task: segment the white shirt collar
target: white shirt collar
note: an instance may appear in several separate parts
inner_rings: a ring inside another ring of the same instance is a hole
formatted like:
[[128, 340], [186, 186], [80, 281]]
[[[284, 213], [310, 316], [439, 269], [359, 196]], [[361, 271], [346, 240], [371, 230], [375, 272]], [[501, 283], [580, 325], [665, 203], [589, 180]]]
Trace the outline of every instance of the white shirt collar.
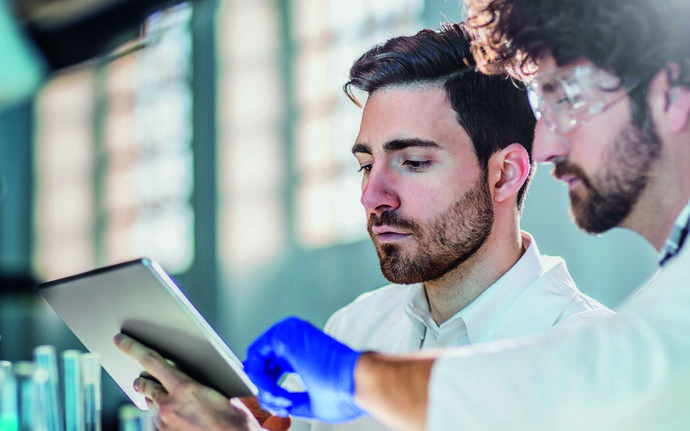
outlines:
[[528, 248], [515, 265], [471, 303], [439, 326], [435, 323], [431, 313], [424, 289], [421, 283], [413, 286], [409, 291], [405, 310], [411, 319], [422, 324], [416, 326], [420, 332], [420, 337], [424, 336], [424, 330], [437, 334], [447, 331], [454, 331], [463, 326], [471, 343], [484, 338], [484, 334], [491, 330], [494, 321], [499, 318], [511, 305], [526, 287], [548, 270], [549, 263], [542, 257], [533, 238], [527, 232], [522, 232], [523, 243]]

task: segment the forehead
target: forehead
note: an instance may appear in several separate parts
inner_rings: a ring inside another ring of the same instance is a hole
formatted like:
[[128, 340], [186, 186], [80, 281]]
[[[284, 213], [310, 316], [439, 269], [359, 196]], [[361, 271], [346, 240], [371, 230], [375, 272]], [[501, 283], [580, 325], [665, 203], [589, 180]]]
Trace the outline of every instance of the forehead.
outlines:
[[398, 139], [410, 139], [415, 138], [434, 141], [443, 148], [449, 148], [460, 145], [471, 145], [468, 135], [457, 120], [457, 113], [453, 110], [444, 88], [437, 85], [431, 86], [389, 87], [378, 90], [369, 96], [363, 110], [361, 125], [357, 141], [373, 147], [380, 146], [391, 140]]

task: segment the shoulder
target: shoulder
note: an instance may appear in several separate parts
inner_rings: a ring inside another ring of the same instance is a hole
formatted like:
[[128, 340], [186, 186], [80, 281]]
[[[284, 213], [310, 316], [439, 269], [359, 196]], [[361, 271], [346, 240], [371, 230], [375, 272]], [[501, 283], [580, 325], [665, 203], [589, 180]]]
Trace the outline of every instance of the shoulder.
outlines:
[[627, 308], [629, 303], [635, 303], [637, 298], [643, 298], [647, 300], [654, 298], [654, 302], [664, 301], [667, 299], [676, 297], [677, 305], [682, 307], [687, 304], [690, 281], [690, 245], [685, 245], [678, 254], [670, 259], [662, 266], [632, 295], [621, 305]]
[[544, 258], [549, 264], [549, 270], [542, 275], [540, 279], [545, 285], [546, 293], [551, 296], [558, 299], [561, 304], [561, 312], [554, 324], [557, 324], [567, 319], [574, 318], [581, 320], [592, 320], [614, 316], [614, 312], [596, 300], [579, 290], [567, 269], [565, 262], [560, 257], [544, 256]]
[[541, 325], [548, 327], [558, 325], [567, 319], [574, 318], [578, 321], [604, 319], [615, 315], [615, 313], [602, 304], [579, 290], [567, 269], [565, 262], [559, 257], [541, 255], [545, 266], [545, 271], [536, 279], [530, 285], [521, 295], [515, 305], [520, 309], [531, 309], [530, 318], [534, 321], [541, 321]]

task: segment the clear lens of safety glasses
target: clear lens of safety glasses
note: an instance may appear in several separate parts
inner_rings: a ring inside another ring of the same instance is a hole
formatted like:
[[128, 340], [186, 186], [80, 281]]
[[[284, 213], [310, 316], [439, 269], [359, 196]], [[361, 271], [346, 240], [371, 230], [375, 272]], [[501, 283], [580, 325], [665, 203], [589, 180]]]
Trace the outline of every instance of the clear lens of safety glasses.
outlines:
[[620, 79], [614, 75], [590, 66], [579, 66], [560, 72], [539, 76], [527, 86], [529, 100], [537, 120], [542, 120], [553, 131], [564, 133], [571, 131], [583, 122], [602, 111], [607, 107], [622, 98], [635, 87], [636, 83], [629, 86], [622, 86]]

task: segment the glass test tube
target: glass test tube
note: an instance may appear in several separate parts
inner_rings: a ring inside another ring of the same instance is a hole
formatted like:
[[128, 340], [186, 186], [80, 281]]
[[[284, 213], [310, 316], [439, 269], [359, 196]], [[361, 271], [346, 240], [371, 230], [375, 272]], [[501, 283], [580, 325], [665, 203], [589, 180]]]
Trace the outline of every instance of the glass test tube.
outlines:
[[44, 414], [48, 431], [62, 431], [62, 422], [58, 384], [59, 378], [55, 347], [48, 345], [37, 346], [34, 350], [34, 361], [38, 371], [46, 373], [46, 379], [44, 383], [37, 386], [37, 398], [42, 404]]
[[86, 353], [81, 356], [82, 378], [82, 389], [84, 397], [84, 423], [86, 431], [101, 431], [101, 366], [96, 354]]
[[12, 363], [8, 361], [0, 361], [0, 430], [14, 431], [18, 431], [18, 411], [17, 388], [13, 370]]
[[37, 427], [35, 400], [35, 382], [34, 377], [36, 373], [36, 368], [33, 362], [23, 361], [18, 361], [13, 366], [13, 371], [16, 383], [17, 395], [17, 419], [19, 431], [35, 431]]
[[49, 415], [51, 414], [50, 401], [48, 393], [49, 383], [49, 377], [48, 373], [45, 369], [38, 367], [34, 362], [33, 385], [33, 404], [32, 408], [33, 418], [33, 431], [49, 431]]
[[64, 350], [62, 356], [64, 389], [65, 421], [65, 431], [84, 431], [84, 411], [83, 407], [84, 401], [81, 386], [82, 386], [81, 369], [81, 359], [82, 352], [75, 350]]

